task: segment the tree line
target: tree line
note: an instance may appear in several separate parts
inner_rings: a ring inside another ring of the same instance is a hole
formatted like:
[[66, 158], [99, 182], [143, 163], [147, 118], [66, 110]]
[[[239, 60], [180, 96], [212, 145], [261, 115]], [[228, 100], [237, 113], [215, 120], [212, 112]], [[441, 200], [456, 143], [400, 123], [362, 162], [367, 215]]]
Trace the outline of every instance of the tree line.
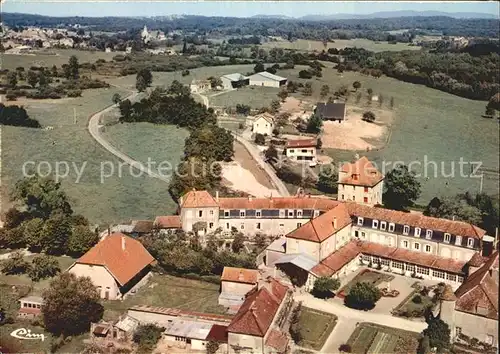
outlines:
[[24, 127], [37, 128], [41, 127], [40, 123], [35, 119], [30, 118], [24, 107], [15, 105], [10, 106], [6, 106], [2, 103], [0, 103], [0, 125], [20, 126]]

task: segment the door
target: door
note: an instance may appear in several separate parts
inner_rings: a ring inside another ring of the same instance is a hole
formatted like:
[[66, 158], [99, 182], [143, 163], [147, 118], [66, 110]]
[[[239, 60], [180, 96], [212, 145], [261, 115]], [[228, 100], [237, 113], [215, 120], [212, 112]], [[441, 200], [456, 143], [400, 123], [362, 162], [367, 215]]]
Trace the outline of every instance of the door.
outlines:
[[108, 300], [109, 300], [109, 291], [106, 290], [105, 293], [105, 299]]

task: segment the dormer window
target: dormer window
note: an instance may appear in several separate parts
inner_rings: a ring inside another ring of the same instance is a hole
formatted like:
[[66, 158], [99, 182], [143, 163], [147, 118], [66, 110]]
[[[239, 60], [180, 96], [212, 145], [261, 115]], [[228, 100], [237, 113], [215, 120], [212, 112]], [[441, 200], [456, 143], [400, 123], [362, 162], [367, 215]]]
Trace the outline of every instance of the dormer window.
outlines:
[[426, 230], [426, 239], [430, 239], [428, 240], [432, 239], [433, 231], [431, 230]]
[[414, 236], [416, 237], [420, 237], [421, 233], [421, 229], [417, 227], [416, 227], [414, 231]]
[[225, 210], [224, 213], [224, 217], [229, 217], [230, 216], [230, 212], [227, 210]]
[[363, 223], [364, 221], [363, 217], [358, 217], [357, 220], [357, 225], [359, 226], [363, 226]]
[[444, 242], [446, 243], [450, 243], [451, 239], [451, 235], [449, 233], [445, 233], [444, 236]]
[[293, 217], [294, 215], [294, 214], [293, 210], [289, 210], [288, 213], [288, 217]]
[[261, 210], [256, 210], [256, 217], [260, 218], [262, 215], [262, 214]]
[[388, 229], [388, 231], [393, 232], [394, 232], [395, 228], [395, 224], [393, 223], [389, 223]]
[[460, 236], [456, 236], [455, 246], [456, 245], [461, 245], [462, 243], [462, 237]]
[[472, 248], [473, 248], [474, 244], [474, 239], [472, 238], [468, 238], [467, 241], [467, 247]]
[[381, 221], [380, 225], [380, 229], [385, 231], [387, 226], [387, 223], [385, 221]]
[[285, 217], [285, 210], [279, 210], [279, 217], [281, 218]]
[[404, 235], [408, 235], [410, 231], [410, 227], [408, 225], [404, 225], [403, 229], [403, 233]]
[[302, 210], [297, 210], [297, 217], [301, 218], [303, 215]]
[[372, 223], [372, 228], [377, 229], [379, 224], [378, 220], [373, 220]]
[[240, 210], [240, 217], [245, 217], [245, 211], [244, 210]]
[[356, 180], [357, 182], [358, 178], [358, 174], [353, 174], [352, 176], [353, 180]]

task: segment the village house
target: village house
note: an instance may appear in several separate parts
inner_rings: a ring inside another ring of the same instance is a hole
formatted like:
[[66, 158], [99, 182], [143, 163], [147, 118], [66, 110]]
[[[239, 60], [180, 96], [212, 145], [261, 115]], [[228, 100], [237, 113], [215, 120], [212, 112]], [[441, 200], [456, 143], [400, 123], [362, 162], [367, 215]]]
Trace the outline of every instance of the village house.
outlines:
[[273, 116], [268, 113], [264, 113], [258, 115], [254, 117], [254, 120], [252, 126], [252, 132], [255, 134], [261, 134], [267, 136], [271, 136], [275, 126]]
[[221, 76], [222, 85], [224, 90], [229, 90], [234, 89], [245, 86], [249, 84], [249, 78], [239, 73], [232, 73], [234, 74], [229, 74]]
[[68, 270], [78, 276], [83, 276], [90, 277], [101, 297], [105, 299], [112, 300], [123, 299], [129, 292], [133, 292], [146, 281], [151, 265], [156, 261], [143, 246], [140, 242], [130, 237], [120, 233], [113, 233], [102, 240], [76, 261]]
[[317, 103], [314, 113], [318, 115], [322, 120], [328, 120], [341, 122], [346, 120], [346, 103]]
[[339, 171], [338, 188], [338, 199], [342, 201], [353, 201], [362, 204], [374, 206], [375, 205], [382, 205], [383, 185], [384, 177], [366, 157], [362, 157], [353, 163], [347, 163], [342, 166]]
[[285, 146], [284, 151], [285, 156], [294, 161], [303, 161], [312, 164], [316, 164], [316, 153], [317, 139], [299, 139], [297, 140], [288, 140]]
[[287, 82], [287, 78], [281, 77], [277, 75], [264, 71], [252, 75], [248, 77], [250, 86], [258, 86], [273, 87], [278, 88], [285, 85]]
[[259, 278], [259, 270], [229, 267], [224, 267], [221, 279], [221, 291], [218, 301], [220, 305], [230, 308], [231, 311], [237, 310], [243, 302], [247, 293], [257, 286]]
[[173, 216], [157, 216], [154, 221], [153, 225], [154, 229], [159, 231], [160, 233], [165, 234], [171, 234], [176, 232], [177, 231], [182, 229], [182, 226], [180, 216], [176, 215], [171, 215]]
[[43, 298], [38, 296], [28, 296], [19, 299], [20, 307], [17, 314], [18, 318], [23, 319], [32, 319], [40, 315], [43, 304]]

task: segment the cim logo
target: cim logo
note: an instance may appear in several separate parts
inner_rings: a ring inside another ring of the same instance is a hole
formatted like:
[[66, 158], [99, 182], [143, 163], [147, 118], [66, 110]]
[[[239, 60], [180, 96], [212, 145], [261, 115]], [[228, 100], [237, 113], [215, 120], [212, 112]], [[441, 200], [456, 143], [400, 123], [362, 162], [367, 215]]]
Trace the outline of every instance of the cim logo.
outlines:
[[43, 342], [45, 338], [44, 334], [39, 334], [31, 333], [31, 329], [19, 328], [10, 333], [11, 336], [19, 339], [23, 339], [35, 340], [39, 339]]

